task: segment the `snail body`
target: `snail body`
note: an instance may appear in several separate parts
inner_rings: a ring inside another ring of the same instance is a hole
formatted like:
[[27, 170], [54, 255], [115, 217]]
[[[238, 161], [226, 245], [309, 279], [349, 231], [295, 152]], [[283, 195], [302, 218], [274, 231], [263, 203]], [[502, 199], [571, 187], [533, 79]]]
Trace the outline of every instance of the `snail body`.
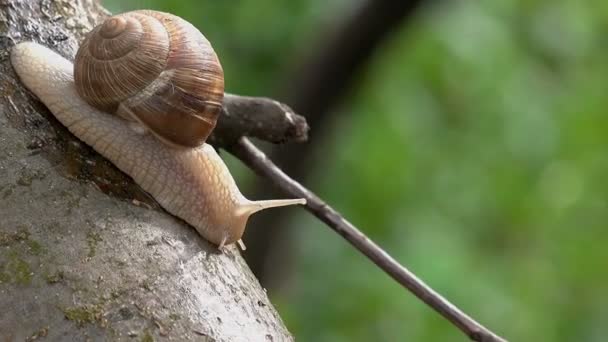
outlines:
[[[220, 111], [223, 92], [223, 74], [213, 50], [200, 32], [178, 17], [165, 13], [149, 11], [127, 12], [150, 21], [143, 26], [156, 26], [169, 23], [168, 38], [173, 30], [179, 32], [178, 38], [187, 48], [183, 57], [174, 49], [178, 44], [169, 44], [166, 61], [170, 62], [154, 77], [135, 76], [135, 80], [126, 79], [119, 85], [107, 80], [112, 73], [131, 75], [145, 69], [137, 64], [126, 69], [113, 69], [95, 64], [104, 58], [94, 57], [93, 63], [80, 62], [89, 57], [84, 49], [91, 46], [96, 33], [109, 27], [109, 32], [102, 32], [107, 36], [118, 36], [116, 27], [134, 25], [123, 20], [125, 16], [113, 17], [92, 31], [77, 54], [76, 66], [50, 49], [32, 42], [19, 43], [11, 50], [11, 63], [22, 81], [74, 135], [108, 159], [154, 197], [165, 210], [191, 224], [204, 238], [220, 247], [239, 241], [244, 231], [249, 215], [267, 208], [306, 203], [303, 199], [251, 201], [243, 196], [222, 160], [212, 147], [204, 142], [214, 126]], [[134, 93], [129, 85], [139, 82], [143, 89]], [[130, 50], [117, 60], [125, 60], [135, 50]], [[117, 43], [118, 48], [128, 50], [123, 43]], [[120, 91], [120, 87], [127, 87], [127, 95]], [[82, 89], [83, 84], [92, 86], [92, 89]], [[139, 43], [133, 49], [147, 45]], [[109, 82], [110, 90], [103, 88]], [[104, 49], [113, 44], [106, 42]], [[171, 28], [175, 24], [181, 28]]]

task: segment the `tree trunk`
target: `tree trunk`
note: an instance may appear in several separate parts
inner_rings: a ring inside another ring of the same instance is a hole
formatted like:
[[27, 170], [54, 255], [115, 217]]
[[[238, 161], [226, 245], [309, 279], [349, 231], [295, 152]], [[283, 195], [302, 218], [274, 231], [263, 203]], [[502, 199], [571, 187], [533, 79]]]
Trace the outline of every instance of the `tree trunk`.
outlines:
[[292, 339], [259, 283], [233, 246], [223, 255], [183, 222], [167, 214], [126, 176], [92, 150], [74, 137], [34, 98], [21, 85], [10, 65], [9, 50], [16, 42], [33, 40], [50, 47], [72, 60], [81, 37], [108, 14], [95, 0], [62, 0], [48, 1], [2, 0], [0, 7], [0, 341], [22, 341], [45, 337], [49, 340], [66, 341], [99, 340], [131, 340], [152, 341], [157, 339], [217, 341], [283, 341]]

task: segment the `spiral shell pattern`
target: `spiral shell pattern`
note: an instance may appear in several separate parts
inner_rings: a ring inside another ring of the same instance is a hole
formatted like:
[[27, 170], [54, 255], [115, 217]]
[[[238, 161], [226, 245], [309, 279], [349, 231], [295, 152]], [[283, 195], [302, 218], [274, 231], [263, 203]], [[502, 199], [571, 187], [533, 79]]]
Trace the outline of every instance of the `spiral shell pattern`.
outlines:
[[222, 68], [214, 51], [207, 39], [191, 24], [172, 14], [154, 11], [143, 10], [129, 12], [111, 17], [91, 31], [82, 44], [76, 56], [74, 67], [74, 78], [79, 95], [91, 105], [106, 112], [115, 113], [127, 119], [140, 122], [164, 142], [179, 146], [194, 147], [202, 144], [214, 128], [221, 109], [224, 90], [224, 80]]

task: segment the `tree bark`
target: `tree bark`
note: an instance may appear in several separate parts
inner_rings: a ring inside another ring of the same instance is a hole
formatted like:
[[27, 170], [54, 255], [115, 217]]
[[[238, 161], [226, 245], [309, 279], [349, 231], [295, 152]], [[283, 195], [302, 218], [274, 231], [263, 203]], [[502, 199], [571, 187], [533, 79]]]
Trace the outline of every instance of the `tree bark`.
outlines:
[[292, 338], [258, 282], [234, 246], [223, 255], [198, 235], [195, 230], [161, 210], [151, 198], [111, 164], [74, 137], [36, 100], [22, 86], [10, 66], [9, 55], [11, 46], [20, 41], [37, 41], [72, 59], [81, 37], [108, 14], [95, 0], [11, 1], [0, 0], [0, 341], [25, 341], [44, 337], [48, 340], [131, 340], [152, 341], [156, 339], [215, 341], [288, 341]]

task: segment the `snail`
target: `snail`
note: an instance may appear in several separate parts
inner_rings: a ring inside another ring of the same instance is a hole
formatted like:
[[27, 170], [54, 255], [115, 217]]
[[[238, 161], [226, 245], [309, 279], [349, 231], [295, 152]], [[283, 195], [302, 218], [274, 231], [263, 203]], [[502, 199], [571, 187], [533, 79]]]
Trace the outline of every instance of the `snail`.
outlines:
[[11, 51], [11, 62], [23, 84], [38, 97], [70, 132], [94, 149], [131, 177], [140, 187], [152, 195], [165, 210], [189, 223], [206, 239], [222, 250], [225, 245], [240, 242], [248, 219], [254, 213], [267, 208], [307, 203], [302, 199], [250, 201], [242, 195], [228, 169], [214, 148], [204, 142], [214, 127], [221, 109], [224, 92], [223, 70], [215, 53], [207, 39], [190, 23], [172, 14], [148, 10], [139, 10], [112, 16], [89, 32], [76, 54], [74, 65], [47, 47], [31, 42], [18, 43]]

